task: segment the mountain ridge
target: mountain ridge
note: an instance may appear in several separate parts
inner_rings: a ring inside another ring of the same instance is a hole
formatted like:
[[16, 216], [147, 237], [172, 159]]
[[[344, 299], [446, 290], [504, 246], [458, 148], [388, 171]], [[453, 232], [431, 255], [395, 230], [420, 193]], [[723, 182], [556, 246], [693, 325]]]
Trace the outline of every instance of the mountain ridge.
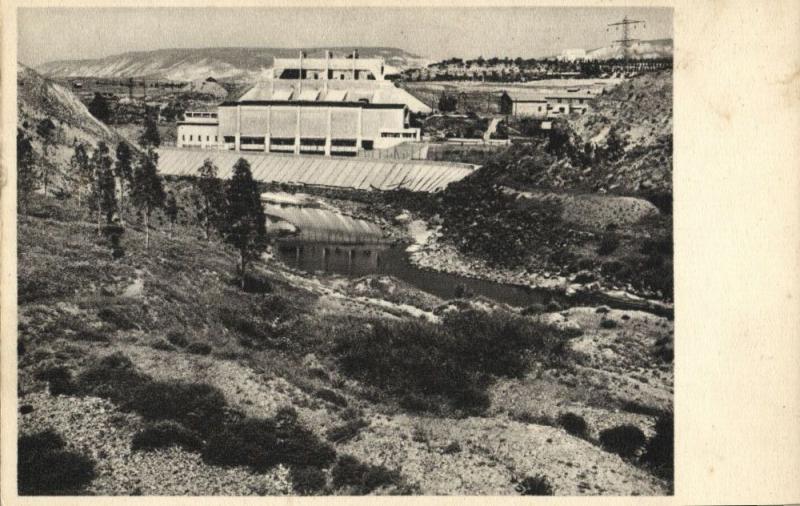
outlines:
[[[245, 81], [255, 81], [262, 77], [273, 65], [275, 58], [296, 57], [301, 48], [237, 47], [212, 47], [208, 48], [174, 48], [145, 51], [131, 51], [93, 59], [61, 60], [43, 63], [35, 67], [36, 71], [50, 78], [81, 77], [95, 77], [118, 78], [132, 77], [181, 81], [192, 81], [209, 77]], [[340, 46], [330, 48], [315, 48], [302, 49], [310, 57], [321, 57], [327, 49], [340, 56], [358, 50], [361, 58], [384, 57], [388, 73], [426, 64], [427, 59], [399, 48], [384, 46]]]

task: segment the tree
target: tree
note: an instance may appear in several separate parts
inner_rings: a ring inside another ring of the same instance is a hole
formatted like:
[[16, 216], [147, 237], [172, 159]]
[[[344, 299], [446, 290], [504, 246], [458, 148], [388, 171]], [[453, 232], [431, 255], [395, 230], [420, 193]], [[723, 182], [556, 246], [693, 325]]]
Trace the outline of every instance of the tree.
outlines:
[[75, 144], [73, 148], [74, 152], [70, 160], [70, 164], [77, 184], [78, 206], [80, 207], [82, 203], [82, 196], [85, 189], [92, 183], [94, 176], [94, 172], [89, 154], [85, 143], [80, 142]]
[[96, 118], [104, 123], [108, 123], [111, 117], [111, 111], [107, 100], [101, 94], [96, 92], [88, 107], [89, 112]]
[[261, 203], [257, 184], [253, 179], [249, 164], [244, 158], [240, 158], [233, 167], [233, 175], [227, 186], [225, 194], [225, 208], [223, 228], [223, 240], [232, 245], [238, 250], [240, 255], [239, 272], [242, 290], [245, 288], [245, 275], [247, 264], [265, 250], [267, 245], [266, 226], [266, 220]]
[[29, 197], [35, 186], [34, 159], [33, 147], [30, 140], [22, 129], [18, 129], [16, 145], [17, 151], [17, 181], [18, 203], [23, 212], [27, 212], [27, 206]]
[[47, 195], [48, 184], [49, 180], [50, 164], [48, 163], [50, 146], [54, 143], [56, 126], [50, 118], [45, 118], [38, 123], [36, 129], [37, 133], [42, 139], [43, 158], [45, 158], [40, 165], [44, 194]]
[[[126, 185], [129, 191], [133, 183], [133, 152], [129, 144], [122, 140], [117, 146], [116, 153], [116, 160], [114, 168], [114, 172], [117, 182], [119, 190], [119, 200], [121, 212], [125, 210], [124, 203], [124, 198]], [[124, 225], [124, 220], [121, 215], [121, 221]]]
[[158, 110], [147, 109], [144, 121], [144, 129], [139, 141], [140, 145], [146, 149], [155, 148], [159, 147], [161, 142], [157, 124]]
[[94, 176], [91, 185], [91, 191], [89, 201], [90, 206], [96, 211], [97, 229], [98, 236], [101, 232], [101, 216], [105, 213], [106, 223], [110, 223], [114, 214], [117, 210], [117, 205], [114, 176], [112, 170], [113, 161], [110, 155], [110, 150], [104, 141], [100, 141], [93, 154], [91, 160]]
[[158, 156], [151, 147], [146, 153], [141, 154], [139, 161], [135, 169], [134, 173], [132, 189], [132, 199], [135, 205], [142, 211], [144, 216], [145, 238], [145, 247], [149, 249], [149, 220], [153, 210], [164, 205], [165, 196], [162, 181], [158, 175], [157, 168]]
[[438, 103], [438, 108], [440, 112], [450, 112], [455, 111], [458, 101], [457, 97], [453, 95], [443, 93], [440, 97]]
[[169, 191], [166, 198], [165, 212], [169, 220], [170, 228], [170, 238], [173, 232], [179, 209], [174, 193], [171, 191]]
[[202, 203], [202, 208], [199, 213], [204, 229], [206, 241], [210, 238], [210, 233], [212, 225], [219, 229], [220, 221], [222, 216], [224, 203], [224, 193], [221, 180], [217, 176], [217, 168], [210, 159], [206, 159], [201, 167], [198, 169], [199, 177], [197, 185], [201, 195]]

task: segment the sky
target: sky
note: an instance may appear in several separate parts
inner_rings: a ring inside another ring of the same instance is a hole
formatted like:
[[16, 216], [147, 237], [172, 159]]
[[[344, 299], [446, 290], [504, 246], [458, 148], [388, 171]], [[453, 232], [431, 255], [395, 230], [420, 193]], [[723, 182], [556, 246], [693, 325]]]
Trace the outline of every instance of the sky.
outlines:
[[673, 38], [672, 8], [560, 8], [542, 7], [462, 8], [319, 8], [20, 8], [18, 12], [18, 60], [26, 65], [35, 66], [45, 62], [66, 59], [92, 59], [126, 52], [171, 48], [232, 47], [278, 47], [301, 48], [347, 46], [383, 46], [396, 47], [436, 60], [457, 56], [466, 58], [500, 56], [538, 57], [555, 55], [568, 48], [590, 49], [609, 45], [620, 33], [606, 30], [606, 25], [627, 16], [632, 19], [646, 20], [646, 27], [631, 32], [631, 36], [644, 40]]

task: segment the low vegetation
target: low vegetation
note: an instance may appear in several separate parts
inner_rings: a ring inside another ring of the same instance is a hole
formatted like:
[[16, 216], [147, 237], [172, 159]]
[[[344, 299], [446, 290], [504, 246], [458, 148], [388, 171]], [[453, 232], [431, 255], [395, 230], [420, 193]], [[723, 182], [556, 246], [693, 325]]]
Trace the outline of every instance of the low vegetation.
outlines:
[[605, 449], [626, 458], [631, 458], [635, 457], [638, 451], [644, 447], [646, 440], [645, 436], [641, 429], [633, 425], [627, 424], [604, 430], [600, 432], [600, 442]]
[[485, 389], [495, 377], [519, 377], [526, 371], [531, 356], [546, 356], [550, 352], [558, 349], [557, 343], [565, 337], [550, 329], [523, 318], [501, 313], [487, 313], [476, 310], [468, 310], [445, 316], [441, 324], [424, 323], [420, 321], [374, 322], [355, 329], [338, 339], [334, 351], [345, 374], [394, 396], [403, 398], [401, 405], [423, 411], [449, 406], [450, 412], [464, 415], [481, 413], [490, 406]]
[[95, 462], [88, 456], [68, 449], [62, 436], [51, 430], [20, 436], [17, 443], [18, 461], [17, 469], [18, 483], [18, 494], [23, 495], [67, 495], [80, 494], [82, 489], [95, 478]]

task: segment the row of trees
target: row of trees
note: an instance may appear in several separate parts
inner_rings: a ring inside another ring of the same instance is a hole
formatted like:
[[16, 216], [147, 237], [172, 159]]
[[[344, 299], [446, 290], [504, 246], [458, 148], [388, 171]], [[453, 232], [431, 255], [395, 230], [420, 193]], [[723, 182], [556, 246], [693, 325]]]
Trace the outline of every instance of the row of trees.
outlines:
[[[149, 113], [139, 142], [140, 150], [123, 141], [119, 142], [115, 149], [102, 140], [94, 147], [84, 142], [75, 141], [70, 161], [70, 185], [80, 208], [88, 208], [95, 222], [98, 236], [105, 230], [111, 239], [115, 254], [119, 251], [118, 243], [125, 226], [124, 216], [135, 206], [143, 221], [145, 236], [145, 248], [149, 248], [152, 214], [160, 209], [169, 220], [171, 237], [179, 212], [179, 207], [174, 194], [165, 190], [162, 178], [158, 175], [158, 155], [155, 150], [160, 142], [155, 116]], [[198, 170], [195, 188], [197, 215], [206, 240], [211, 240], [216, 231], [224, 242], [235, 247], [239, 254], [237, 269], [244, 287], [246, 270], [251, 261], [259, 256], [267, 247], [266, 221], [261, 204], [258, 186], [253, 179], [249, 163], [241, 157], [233, 167], [233, 177], [225, 184], [218, 176], [218, 169], [208, 158]], [[21, 212], [26, 213], [30, 194], [38, 187], [44, 190], [46, 196], [53, 162], [51, 138], [57, 127], [49, 120], [43, 120], [36, 126], [36, 134], [42, 138], [41, 156], [37, 156], [32, 139], [24, 129], [18, 129], [17, 138], [18, 184], [18, 198]]]

